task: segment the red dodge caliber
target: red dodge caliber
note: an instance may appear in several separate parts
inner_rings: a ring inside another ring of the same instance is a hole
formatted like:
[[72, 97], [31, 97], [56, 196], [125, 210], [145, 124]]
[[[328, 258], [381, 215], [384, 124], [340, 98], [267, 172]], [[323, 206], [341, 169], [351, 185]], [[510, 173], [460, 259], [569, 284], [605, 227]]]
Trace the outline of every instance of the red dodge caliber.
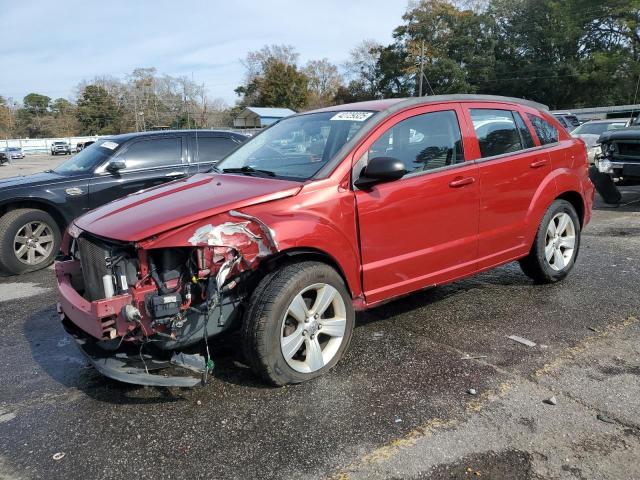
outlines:
[[246, 362], [266, 381], [278, 385], [301, 382], [325, 373], [341, 359], [353, 333], [355, 313], [417, 290], [450, 282], [518, 259], [524, 273], [537, 282], [559, 282], [571, 271], [578, 255], [581, 231], [590, 220], [594, 189], [588, 177], [585, 143], [569, 136], [542, 104], [511, 98], [475, 95], [457, 95], [375, 101], [334, 107], [287, 117], [234, 151], [209, 172], [125, 197], [79, 217], [67, 230], [56, 266], [60, 297], [59, 311], [63, 324], [99, 371], [112, 378], [137, 384], [194, 386], [205, 379], [213, 366], [207, 339], [231, 329], [240, 329]]

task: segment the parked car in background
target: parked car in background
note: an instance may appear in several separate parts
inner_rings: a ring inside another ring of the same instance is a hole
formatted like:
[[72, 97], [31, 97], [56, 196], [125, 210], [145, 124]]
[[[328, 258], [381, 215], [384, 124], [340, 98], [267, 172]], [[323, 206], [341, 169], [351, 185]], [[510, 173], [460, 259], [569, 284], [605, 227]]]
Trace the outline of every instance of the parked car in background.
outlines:
[[8, 154], [4, 151], [0, 151], [0, 166], [5, 164], [10, 163], [10, 158]]
[[9, 159], [24, 159], [25, 155], [21, 147], [8, 147], [5, 149], [5, 153], [11, 158]]
[[56, 155], [60, 154], [69, 155], [71, 154], [71, 150], [70, 146], [67, 142], [63, 141], [56, 141], [52, 143], [50, 151], [51, 151], [51, 155]]
[[593, 165], [597, 156], [601, 154], [601, 148], [598, 140], [603, 132], [625, 128], [629, 122], [627, 119], [611, 119], [609, 120], [592, 120], [581, 125], [572, 131], [571, 132], [572, 136], [583, 140], [587, 146], [589, 163]]
[[86, 148], [96, 142], [92, 141], [87, 141], [85, 142], [81, 142], [76, 145], [76, 149], [78, 152]]
[[170, 131], [124, 134], [103, 139], [85, 149], [55, 169], [32, 175], [0, 179], [0, 268], [13, 275], [46, 267], [52, 262], [60, 244], [61, 234], [72, 219], [90, 210], [120, 197], [207, 170], [247, 138], [231, 131]]
[[580, 126], [580, 122], [577, 117], [569, 112], [556, 112], [552, 114], [564, 128], [569, 132]]
[[59, 312], [64, 326], [102, 374], [122, 381], [142, 384], [194, 386], [201, 378], [149, 374], [149, 369], [172, 365], [196, 368], [206, 379], [210, 359], [181, 351], [191, 345], [234, 328], [240, 329], [245, 358], [256, 374], [275, 385], [303, 382], [326, 372], [340, 360], [348, 346], [354, 327], [355, 313], [421, 289], [453, 281], [518, 259], [525, 274], [538, 282], [554, 283], [568, 276], [578, 255], [582, 229], [590, 220], [593, 195], [584, 143], [568, 134], [543, 105], [519, 99], [477, 95], [451, 95], [375, 101], [331, 107], [288, 117], [262, 132], [222, 160], [213, 171], [130, 196], [89, 212], [72, 223], [65, 234], [56, 268], [60, 299]]

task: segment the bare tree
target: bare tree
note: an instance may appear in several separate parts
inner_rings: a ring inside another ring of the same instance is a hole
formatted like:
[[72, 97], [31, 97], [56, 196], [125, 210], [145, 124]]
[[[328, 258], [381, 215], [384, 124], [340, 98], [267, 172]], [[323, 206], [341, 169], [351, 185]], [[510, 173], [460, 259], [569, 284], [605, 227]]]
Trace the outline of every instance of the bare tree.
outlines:
[[301, 71], [308, 77], [308, 88], [309, 92], [308, 107], [315, 108], [331, 105], [332, 101], [343, 81], [336, 65], [332, 64], [326, 57], [320, 60], [310, 60]]

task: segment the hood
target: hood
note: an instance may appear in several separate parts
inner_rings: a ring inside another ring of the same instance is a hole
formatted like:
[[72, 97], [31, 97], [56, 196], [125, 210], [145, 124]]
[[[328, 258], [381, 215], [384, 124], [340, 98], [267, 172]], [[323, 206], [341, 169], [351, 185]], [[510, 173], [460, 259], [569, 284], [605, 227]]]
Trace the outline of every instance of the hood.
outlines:
[[96, 209], [77, 219], [75, 223], [79, 228], [101, 237], [124, 241], [139, 241], [172, 229], [231, 210], [295, 195], [301, 189], [301, 184], [297, 182], [229, 174], [199, 174], [184, 180], [180, 180], [119, 199]]
[[633, 140], [640, 141], [640, 127], [626, 127], [628, 128], [612, 130], [604, 132], [599, 138], [598, 143], [613, 141], [628, 140]]
[[[0, 179], [0, 191], [4, 191], [13, 187], [21, 187], [26, 185], [31, 186], [37, 186], [66, 181], [70, 177], [51, 172], [43, 172], [29, 175], [11, 177]], [[7, 152], [15, 154], [19, 152]]]

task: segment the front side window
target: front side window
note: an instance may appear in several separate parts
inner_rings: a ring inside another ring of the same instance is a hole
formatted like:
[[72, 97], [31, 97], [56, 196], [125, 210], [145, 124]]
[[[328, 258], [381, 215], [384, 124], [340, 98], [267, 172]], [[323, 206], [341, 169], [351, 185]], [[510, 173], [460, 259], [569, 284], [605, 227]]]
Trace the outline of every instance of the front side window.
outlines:
[[464, 162], [464, 153], [461, 134], [456, 114], [451, 110], [421, 114], [404, 120], [391, 127], [370, 147], [367, 158], [382, 157], [392, 157], [402, 161], [409, 173], [429, 170]]
[[182, 164], [182, 140], [178, 137], [166, 138], [148, 139], [137, 141], [129, 146], [118, 159], [125, 160], [127, 170], [135, 170], [143, 168], [149, 168]]
[[215, 162], [220, 160], [226, 156], [230, 152], [238, 146], [236, 142], [230, 138], [226, 137], [205, 137], [195, 136], [193, 140], [194, 149], [196, 153], [197, 162]]
[[343, 146], [368, 122], [375, 116], [375, 112], [367, 111], [332, 111], [307, 114], [285, 118], [247, 142], [228, 156], [217, 165], [216, 170], [228, 173], [241, 173], [249, 175], [266, 175], [279, 178], [303, 181], [312, 177], [324, 166], [332, 160]]
[[531, 114], [526, 114], [531, 122], [541, 144], [544, 145], [558, 142], [558, 132], [555, 127], [545, 120], [535, 115]]
[[511, 153], [523, 149], [521, 139], [512, 112], [508, 110], [488, 109], [470, 109], [471, 117], [479, 144], [482, 158], [491, 157]]

